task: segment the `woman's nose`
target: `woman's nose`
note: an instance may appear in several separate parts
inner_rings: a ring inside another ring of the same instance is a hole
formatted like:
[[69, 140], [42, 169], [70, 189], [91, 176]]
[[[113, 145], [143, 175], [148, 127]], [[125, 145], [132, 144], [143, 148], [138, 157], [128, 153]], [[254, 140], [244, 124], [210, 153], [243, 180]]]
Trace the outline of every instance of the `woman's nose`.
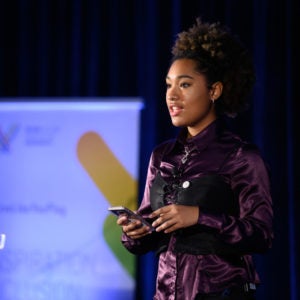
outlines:
[[178, 97], [175, 93], [169, 93], [167, 96], [167, 100], [170, 101], [175, 101], [179, 98]]

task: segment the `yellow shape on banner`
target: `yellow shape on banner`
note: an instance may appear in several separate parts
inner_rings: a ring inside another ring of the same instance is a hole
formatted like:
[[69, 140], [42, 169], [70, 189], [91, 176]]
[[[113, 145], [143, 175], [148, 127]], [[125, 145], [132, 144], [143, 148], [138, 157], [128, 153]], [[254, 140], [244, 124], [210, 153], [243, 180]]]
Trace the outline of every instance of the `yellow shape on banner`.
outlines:
[[[79, 160], [92, 179], [108, 201], [111, 206], [120, 205], [126, 206], [135, 211], [137, 204], [137, 182], [127, 171], [121, 163], [109, 148], [103, 139], [95, 132], [86, 132], [80, 139], [77, 146], [77, 152]], [[103, 231], [105, 239], [107, 243], [115, 255], [130, 275], [134, 278], [135, 272], [135, 257], [127, 251], [120, 243], [121, 228], [116, 223], [116, 217], [112, 215], [108, 215], [103, 226]]]

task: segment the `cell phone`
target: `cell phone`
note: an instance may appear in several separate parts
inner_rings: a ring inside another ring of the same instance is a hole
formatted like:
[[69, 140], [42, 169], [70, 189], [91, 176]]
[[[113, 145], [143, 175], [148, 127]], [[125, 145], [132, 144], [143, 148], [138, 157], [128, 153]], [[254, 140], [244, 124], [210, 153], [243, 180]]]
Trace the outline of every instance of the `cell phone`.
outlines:
[[152, 225], [141, 216], [137, 214], [131, 210], [126, 207], [122, 206], [114, 206], [108, 208], [109, 211], [117, 216], [119, 216], [123, 214], [127, 215], [129, 222], [134, 222], [134, 220], [140, 220], [143, 226], [147, 226], [151, 228], [151, 231], [154, 231], [155, 229]]

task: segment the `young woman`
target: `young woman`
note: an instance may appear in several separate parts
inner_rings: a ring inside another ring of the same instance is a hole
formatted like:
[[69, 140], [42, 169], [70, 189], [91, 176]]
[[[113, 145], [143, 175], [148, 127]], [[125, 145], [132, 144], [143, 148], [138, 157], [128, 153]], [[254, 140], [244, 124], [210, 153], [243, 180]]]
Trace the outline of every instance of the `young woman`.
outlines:
[[268, 171], [258, 149], [227, 129], [223, 117], [233, 117], [246, 107], [246, 98], [251, 90], [255, 80], [254, 69], [249, 54], [236, 37], [218, 23], [209, 24], [198, 20], [190, 29], [179, 34], [172, 50], [173, 57], [166, 78], [166, 101], [173, 125], [182, 128], [176, 139], [167, 141], [157, 146], [151, 155], [143, 200], [137, 212], [151, 223], [155, 230], [151, 231], [149, 226], [142, 226], [139, 220], [129, 223], [125, 215], [119, 217], [117, 222], [123, 229], [122, 243], [132, 253], [143, 254], [149, 251], [155, 251], [159, 257], [156, 291], [153, 299], [159, 300], [222, 299], [254, 299], [256, 285], [260, 283], [251, 255], [255, 253], [263, 253], [271, 247], [273, 237], [272, 228], [273, 213]]

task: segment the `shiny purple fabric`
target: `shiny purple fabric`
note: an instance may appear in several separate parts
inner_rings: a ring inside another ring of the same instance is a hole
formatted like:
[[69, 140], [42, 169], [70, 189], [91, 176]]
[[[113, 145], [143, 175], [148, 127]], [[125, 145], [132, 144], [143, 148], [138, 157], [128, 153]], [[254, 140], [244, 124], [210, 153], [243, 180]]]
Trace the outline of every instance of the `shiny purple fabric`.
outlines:
[[[174, 170], [181, 169], [180, 180], [182, 182], [212, 173], [222, 175], [231, 186], [238, 200], [240, 208], [240, 215], [236, 217], [223, 214], [216, 214], [200, 207], [199, 223], [217, 231], [221, 240], [239, 249], [241, 256], [237, 257], [238, 261], [229, 260], [224, 257], [213, 254], [205, 255], [196, 255], [175, 252], [176, 235], [172, 234], [167, 250], [159, 254], [159, 261], [156, 288], [156, 292], [153, 299], [159, 300], [186, 299], [194, 299], [198, 293], [209, 293], [221, 291], [230, 286], [241, 285], [247, 282], [260, 283], [258, 275], [255, 270], [252, 259], [251, 254], [266, 252], [271, 246], [273, 237], [272, 226], [273, 211], [268, 171], [258, 150], [253, 146], [243, 141], [239, 137], [224, 129], [221, 121], [215, 121], [195, 137], [185, 140], [186, 133], [184, 129], [176, 140], [170, 140], [156, 147], [151, 156], [143, 199], [138, 211], [142, 216], [147, 217], [152, 211], [150, 204], [150, 187], [158, 171], [160, 172], [165, 181], [170, 182], [174, 179]], [[129, 251], [136, 254], [143, 254], [150, 251], [156, 251], [158, 242], [162, 237], [163, 233], [153, 233], [146, 237], [138, 240], [132, 240], [123, 233], [122, 242]], [[185, 153], [185, 146], [189, 153], [186, 163], [182, 164], [181, 160]], [[172, 203], [172, 192], [168, 201]]]

